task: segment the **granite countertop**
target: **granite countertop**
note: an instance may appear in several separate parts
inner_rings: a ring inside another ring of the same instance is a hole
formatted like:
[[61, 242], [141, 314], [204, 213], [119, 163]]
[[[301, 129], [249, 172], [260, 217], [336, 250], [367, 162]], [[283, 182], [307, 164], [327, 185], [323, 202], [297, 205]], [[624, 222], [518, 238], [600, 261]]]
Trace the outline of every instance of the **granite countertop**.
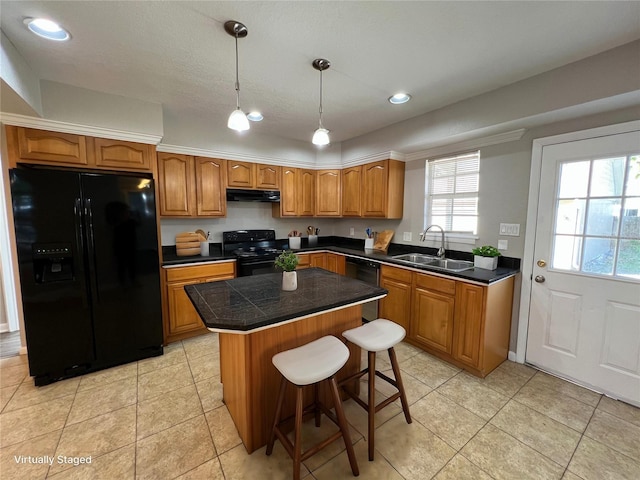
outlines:
[[[514, 275], [520, 271], [520, 259], [500, 256], [497, 270], [488, 270], [476, 268], [460, 272], [446, 272], [418, 266], [395, 260], [393, 256], [405, 253], [417, 252], [435, 255], [437, 250], [433, 248], [391, 243], [387, 254], [366, 250], [364, 250], [364, 240], [330, 236], [328, 237], [320, 237], [317, 245], [309, 246], [306, 238], [302, 238], [302, 248], [294, 251], [302, 253], [325, 250], [393, 265], [426, 273], [482, 283], [490, 284]], [[212, 243], [210, 247], [210, 256], [206, 257], [199, 256], [179, 257], [175, 256], [175, 247], [172, 252], [170, 247], [163, 247], [163, 266], [168, 266], [236, 259], [232, 256], [223, 256], [221, 245]], [[473, 261], [472, 253], [447, 250], [447, 258]], [[286, 240], [277, 240], [282, 243], [281, 248], [287, 248]]]
[[298, 271], [298, 289], [290, 292], [282, 290], [282, 273], [243, 277], [230, 280], [188, 285], [184, 288], [204, 323], [208, 328], [240, 333], [277, 324], [286, 321], [386, 295], [388, 290], [367, 284], [363, 282], [318, 268], [312, 268]]

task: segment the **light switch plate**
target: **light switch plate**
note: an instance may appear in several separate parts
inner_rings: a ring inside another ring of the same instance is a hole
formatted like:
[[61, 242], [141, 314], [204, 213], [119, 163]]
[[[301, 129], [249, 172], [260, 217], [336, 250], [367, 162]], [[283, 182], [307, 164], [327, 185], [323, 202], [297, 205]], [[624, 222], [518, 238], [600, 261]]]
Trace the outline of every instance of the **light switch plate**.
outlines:
[[509, 236], [519, 236], [520, 224], [519, 224], [500, 223], [500, 235]]
[[411, 241], [412, 239], [412, 232], [403, 232], [403, 241]]
[[508, 249], [508, 240], [498, 240], [498, 250], [503, 250], [503, 251]]
[[355, 229], [354, 227], [350, 227], [349, 235], [352, 236], [356, 235], [355, 234]]

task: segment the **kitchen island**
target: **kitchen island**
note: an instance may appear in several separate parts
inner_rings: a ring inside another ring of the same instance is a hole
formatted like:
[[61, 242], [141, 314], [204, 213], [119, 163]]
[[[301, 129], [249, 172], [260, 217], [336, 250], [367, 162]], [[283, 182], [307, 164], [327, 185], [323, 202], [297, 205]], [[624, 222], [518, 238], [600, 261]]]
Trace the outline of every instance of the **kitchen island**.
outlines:
[[[323, 336], [332, 335], [341, 338], [342, 331], [362, 325], [362, 304], [386, 296], [387, 290], [317, 268], [298, 271], [298, 289], [291, 292], [281, 290], [282, 273], [237, 278], [230, 280], [184, 286], [185, 290], [207, 328], [219, 333], [221, 373], [224, 400], [246, 449], [250, 453], [266, 444], [275, 411], [280, 375], [270, 360], [276, 353], [300, 346]], [[338, 375], [338, 380], [360, 370], [360, 348], [349, 344], [350, 358]], [[294, 410], [293, 387], [289, 386], [288, 398], [284, 406], [283, 416], [292, 415]], [[329, 392], [321, 384], [320, 396], [327, 405], [331, 405]], [[310, 388], [305, 397], [306, 404], [312, 403], [312, 392]]]

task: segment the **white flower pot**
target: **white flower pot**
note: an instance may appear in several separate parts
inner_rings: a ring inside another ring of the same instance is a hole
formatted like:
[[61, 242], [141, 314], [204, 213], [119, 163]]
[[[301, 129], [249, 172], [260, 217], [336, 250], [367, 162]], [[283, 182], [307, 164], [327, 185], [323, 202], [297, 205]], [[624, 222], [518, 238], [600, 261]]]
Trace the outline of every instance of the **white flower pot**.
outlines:
[[490, 270], [495, 270], [497, 267], [498, 257], [486, 257], [474, 255], [474, 267], [479, 268]]
[[293, 271], [289, 272], [285, 271], [283, 273], [282, 286], [282, 290], [287, 291], [295, 291], [297, 288], [297, 272]]

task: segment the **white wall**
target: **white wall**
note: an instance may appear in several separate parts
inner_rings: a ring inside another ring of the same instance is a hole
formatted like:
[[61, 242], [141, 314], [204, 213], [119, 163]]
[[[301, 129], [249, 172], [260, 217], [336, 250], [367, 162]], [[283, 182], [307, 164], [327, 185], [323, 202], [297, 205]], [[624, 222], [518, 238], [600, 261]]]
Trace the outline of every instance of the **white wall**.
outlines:
[[41, 116], [42, 110], [39, 80], [32, 70], [5, 35], [0, 31], [0, 75], [2, 79], [1, 97], [3, 110], [21, 114]]
[[55, 82], [41, 80], [41, 87], [44, 118], [83, 125], [107, 128], [133, 133], [138, 133], [163, 136], [163, 112], [160, 104], [89, 90]]

